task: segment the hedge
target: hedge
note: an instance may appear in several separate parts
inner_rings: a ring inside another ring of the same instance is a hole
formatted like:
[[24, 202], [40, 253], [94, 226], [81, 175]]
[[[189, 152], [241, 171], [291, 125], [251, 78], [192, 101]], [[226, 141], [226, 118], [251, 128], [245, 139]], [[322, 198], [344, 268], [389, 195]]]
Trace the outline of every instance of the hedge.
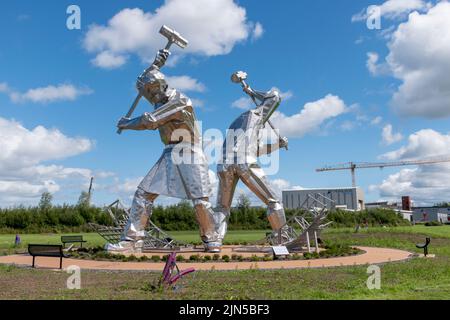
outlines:
[[[112, 225], [112, 219], [102, 208], [85, 206], [76, 206], [65, 205], [61, 206], [53, 206], [49, 208], [29, 207], [18, 207], [6, 209], [0, 209], [0, 233], [11, 233], [17, 231], [28, 233], [59, 232], [76, 232], [91, 231], [88, 225], [89, 222], [105, 225]], [[383, 209], [372, 209], [359, 212], [335, 211], [329, 213], [327, 221], [333, 221], [332, 227], [354, 227], [358, 224], [367, 224], [371, 226], [385, 225], [389, 226], [406, 225], [410, 224], [393, 210]], [[184, 201], [178, 204], [166, 207], [158, 206], [153, 209], [152, 221], [164, 230], [169, 231], [185, 231], [198, 229], [193, 208], [189, 202]], [[229, 230], [265, 230], [270, 229], [265, 208], [255, 207], [240, 207], [232, 210], [229, 222]], [[301, 210], [285, 210], [288, 218], [295, 214], [301, 214]]]

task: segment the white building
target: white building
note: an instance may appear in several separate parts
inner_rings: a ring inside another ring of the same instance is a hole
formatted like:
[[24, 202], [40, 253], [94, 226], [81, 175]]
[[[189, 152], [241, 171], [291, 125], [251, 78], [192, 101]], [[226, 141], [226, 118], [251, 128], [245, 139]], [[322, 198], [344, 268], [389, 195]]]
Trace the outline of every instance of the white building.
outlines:
[[413, 209], [414, 221], [417, 222], [424, 222], [437, 221], [443, 223], [445, 223], [450, 222], [450, 208], [446, 207], [417, 207]]

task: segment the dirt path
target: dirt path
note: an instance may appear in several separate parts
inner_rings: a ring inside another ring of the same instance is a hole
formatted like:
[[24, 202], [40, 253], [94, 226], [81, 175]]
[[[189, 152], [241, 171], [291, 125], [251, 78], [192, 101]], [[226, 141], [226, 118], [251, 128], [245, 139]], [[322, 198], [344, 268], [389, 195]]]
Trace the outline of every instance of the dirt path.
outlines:
[[[362, 254], [354, 256], [307, 260], [302, 260], [255, 262], [232, 262], [190, 263], [178, 263], [180, 269], [192, 267], [198, 270], [237, 270], [260, 269], [286, 269], [309, 268], [332, 267], [357, 265], [374, 264], [406, 260], [411, 256], [410, 252], [396, 249], [367, 247], [361, 247], [356, 247], [366, 252]], [[99, 270], [137, 270], [160, 271], [164, 268], [164, 263], [130, 262], [97, 261], [89, 260], [64, 259], [63, 264], [64, 269], [72, 265], [78, 266], [82, 269]], [[31, 266], [32, 262], [32, 257], [28, 255], [13, 255], [0, 257], [0, 264], [13, 264], [21, 266]], [[36, 267], [53, 269], [59, 267], [59, 258], [36, 257]]]

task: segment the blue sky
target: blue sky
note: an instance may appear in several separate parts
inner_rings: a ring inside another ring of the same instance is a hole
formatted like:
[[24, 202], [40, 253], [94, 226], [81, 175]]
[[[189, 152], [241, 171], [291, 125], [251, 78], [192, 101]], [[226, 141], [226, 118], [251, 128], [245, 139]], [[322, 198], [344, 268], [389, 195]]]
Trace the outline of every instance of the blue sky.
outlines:
[[[277, 188], [350, 186], [350, 172], [315, 173], [314, 169], [326, 164], [354, 161], [396, 160], [431, 156], [450, 153], [448, 99], [450, 90], [449, 65], [440, 56], [450, 52], [449, 46], [434, 39], [449, 39], [449, 5], [446, 1], [426, 3], [420, 0], [356, 1], [283, 1], [275, 3], [251, 1], [217, 0], [214, 5], [202, 0], [182, 1], [79, 1], [18, 1], [1, 3], [0, 15], [0, 145], [4, 150], [0, 160], [0, 206], [37, 203], [41, 191], [49, 190], [55, 194], [55, 201], [73, 203], [89, 181], [88, 176], [96, 176], [94, 202], [101, 205], [120, 197], [128, 201], [140, 178], [144, 176], [161, 155], [162, 145], [156, 132], [127, 132], [120, 136], [116, 134], [115, 123], [128, 109], [136, 94], [133, 82], [165, 41], [157, 32], [162, 22], [189, 36], [192, 45], [187, 52], [174, 51], [171, 63], [163, 72], [171, 77], [190, 76], [191, 83], [182, 83], [188, 96], [198, 103], [196, 111], [204, 129], [216, 128], [224, 132], [229, 125], [243, 110], [232, 105], [244, 95], [229, 79], [232, 71], [245, 70], [249, 75], [249, 82], [258, 89], [280, 88], [286, 98], [274, 120], [289, 138], [289, 151], [280, 151], [280, 171], [271, 178]], [[408, 194], [419, 203], [448, 200], [450, 169], [446, 164], [426, 167], [357, 170], [357, 183], [365, 190], [367, 200], [395, 199]], [[366, 8], [374, 3], [382, 7], [381, 30], [368, 30], [364, 14]], [[68, 30], [66, 9], [71, 3], [81, 7], [81, 30]], [[152, 108], [147, 102], [140, 102], [136, 115]], [[122, 22], [115, 25], [108, 22], [116, 15], [122, 16]], [[94, 59], [105, 52], [113, 58], [100, 61]], [[414, 72], [424, 75], [423, 81], [413, 81]], [[131, 31], [126, 28], [135, 23], [142, 28]], [[432, 99], [432, 103], [425, 108], [421, 102]], [[428, 34], [433, 35], [420, 42], [416, 39]], [[423, 51], [423, 45], [429, 49], [427, 55]]]

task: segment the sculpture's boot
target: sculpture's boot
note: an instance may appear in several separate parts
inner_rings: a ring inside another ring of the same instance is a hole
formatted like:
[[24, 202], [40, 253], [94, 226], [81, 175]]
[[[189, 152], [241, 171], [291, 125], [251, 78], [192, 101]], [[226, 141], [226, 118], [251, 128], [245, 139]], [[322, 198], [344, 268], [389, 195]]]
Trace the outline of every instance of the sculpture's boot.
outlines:
[[200, 228], [200, 235], [206, 251], [211, 253], [215, 252], [217, 253], [221, 251], [222, 241], [219, 240], [219, 236], [217, 232], [217, 225], [214, 212], [212, 209], [211, 203], [205, 198], [201, 199], [197, 199], [193, 200], [195, 210], [196, 218]]

